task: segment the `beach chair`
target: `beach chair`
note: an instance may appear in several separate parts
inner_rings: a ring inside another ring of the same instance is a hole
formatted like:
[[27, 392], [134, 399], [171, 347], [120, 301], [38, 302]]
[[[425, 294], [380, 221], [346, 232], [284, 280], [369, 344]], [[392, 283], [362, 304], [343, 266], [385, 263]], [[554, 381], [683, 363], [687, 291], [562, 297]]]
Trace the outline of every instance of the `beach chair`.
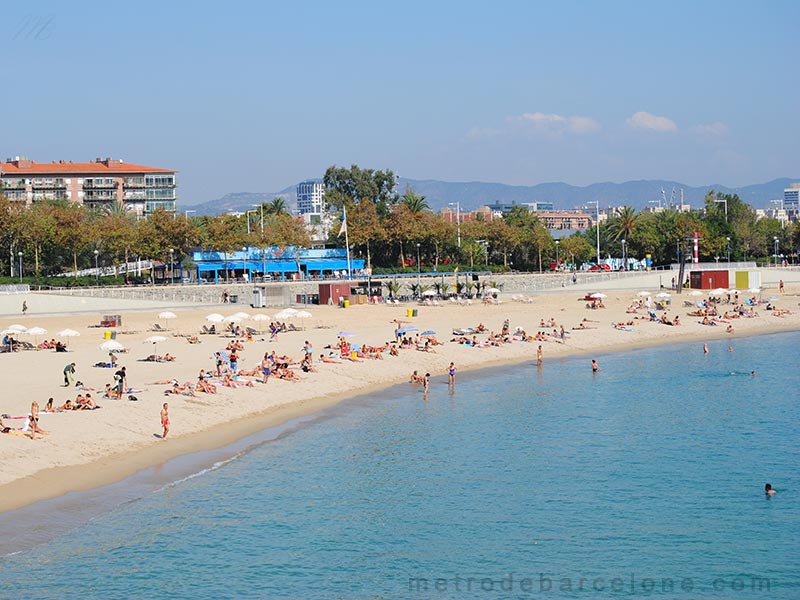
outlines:
[[154, 323], [151, 329], [151, 331], [160, 332], [164, 332], [168, 330], [162, 327], [157, 323]]

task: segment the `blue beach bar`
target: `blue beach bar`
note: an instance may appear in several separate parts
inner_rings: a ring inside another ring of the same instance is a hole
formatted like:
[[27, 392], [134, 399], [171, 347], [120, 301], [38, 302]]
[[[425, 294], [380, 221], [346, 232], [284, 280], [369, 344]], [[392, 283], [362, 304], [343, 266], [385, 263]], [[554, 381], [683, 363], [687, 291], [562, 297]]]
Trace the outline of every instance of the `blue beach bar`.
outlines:
[[[250, 282], [257, 280], [299, 280], [312, 279], [316, 280], [346, 277], [348, 268], [346, 248], [318, 249], [289, 247], [250, 248], [226, 253], [215, 251], [194, 251], [192, 257], [196, 265], [197, 277], [198, 282], [215, 282], [240, 279]], [[351, 259], [351, 270], [354, 275], [364, 270], [364, 259]]]

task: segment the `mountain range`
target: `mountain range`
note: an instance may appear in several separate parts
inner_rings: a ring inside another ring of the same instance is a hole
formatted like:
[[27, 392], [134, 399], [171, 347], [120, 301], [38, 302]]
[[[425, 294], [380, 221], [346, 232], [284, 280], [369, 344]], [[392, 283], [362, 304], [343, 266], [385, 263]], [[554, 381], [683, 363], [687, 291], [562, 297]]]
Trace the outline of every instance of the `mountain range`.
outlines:
[[[497, 202], [506, 203], [552, 202], [555, 209], [571, 209], [585, 206], [588, 202], [598, 200], [601, 207], [628, 205], [638, 209], [663, 201], [662, 196], [669, 202], [674, 188], [674, 201], [679, 203], [683, 189], [684, 202], [694, 207], [702, 206], [704, 198], [708, 191], [736, 194], [745, 202], [756, 208], [767, 208], [772, 200], [783, 198], [783, 192], [791, 183], [800, 179], [780, 178], [768, 182], [733, 188], [719, 184], [696, 187], [670, 180], [640, 180], [618, 183], [608, 182], [596, 183], [583, 187], [560, 183], [544, 183], [531, 186], [515, 186], [499, 183], [473, 182], [449, 182], [434, 180], [419, 180], [400, 178], [398, 188], [401, 193], [408, 187], [425, 197], [431, 209], [437, 212], [450, 203], [460, 202], [461, 211], [472, 211], [480, 206]], [[288, 208], [294, 210], [296, 206], [296, 186], [292, 185], [278, 192], [234, 192], [213, 200], [192, 206], [197, 215], [212, 215], [235, 211], [243, 212], [262, 202], [278, 197], [284, 199]]]

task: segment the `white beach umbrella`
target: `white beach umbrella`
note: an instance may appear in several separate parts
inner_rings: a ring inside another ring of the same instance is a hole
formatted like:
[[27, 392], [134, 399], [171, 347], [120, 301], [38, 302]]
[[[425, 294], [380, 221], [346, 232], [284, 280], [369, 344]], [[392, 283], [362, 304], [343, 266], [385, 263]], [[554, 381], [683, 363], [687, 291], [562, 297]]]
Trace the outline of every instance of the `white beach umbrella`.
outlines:
[[436, 290], [431, 289], [429, 290], [423, 291], [421, 295], [424, 296], [433, 296], [437, 295], [437, 294]]
[[114, 351], [123, 350], [124, 346], [119, 342], [115, 340], [108, 340], [104, 342], [99, 346], [99, 350], [110, 351]]
[[694, 290], [688, 293], [691, 296], [700, 296], [704, 295], [698, 290]]
[[297, 318], [304, 319], [311, 318], [312, 314], [311, 313], [307, 311], [302, 310], [295, 313], [294, 317]]
[[158, 335], [150, 336], [144, 340], [144, 343], [152, 343], [154, 346], [154, 352], [157, 356], [157, 344], [166, 341], [166, 337]]
[[0, 335], [4, 336], [8, 335], [12, 335], [19, 334], [19, 332], [15, 330], [8, 329], [4, 329], [6, 330], [0, 331]]
[[601, 299], [607, 297], [607, 295], [603, 293], [598, 292], [590, 295], [591, 298]]
[[174, 313], [169, 311], [165, 311], [160, 313], [159, 312], [158, 317], [161, 319], [167, 319], [165, 320], [174, 319], [178, 316]]
[[275, 316], [276, 319], [285, 319], [294, 317], [298, 311], [294, 309], [290, 308], [286, 308], [277, 313]]
[[56, 334], [60, 337], [75, 337], [80, 336], [80, 332], [70, 329], [65, 329], [61, 331]]
[[715, 295], [727, 294], [728, 290], [724, 288], [717, 288], [707, 293]]
[[206, 316], [206, 320], [212, 323], [220, 323], [224, 321], [225, 321], [225, 317], [222, 315], [218, 313], [213, 313]]
[[659, 298], [670, 298], [671, 296], [671, 294], [665, 292], [661, 292], [654, 297]]
[[755, 287], [753, 288], [748, 289], [749, 294], [750, 293], [757, 294], [761, 292], [762, 291], [761, 288], [758, 287]]
[[488, 288], [484, 291], [487, 293], [492, 294], [498, 294], [502, 291], [497, 288], [491, 287], [493, 288]]
[[651, 292], [642, 290], [643, 291], [638, 292], [637, 295], [637, 296], [642, 297], [646, 297], [650, 296], [650, 293]]
[[36, 326], [26, 330], [24, 333], [27, 335], [33, 335], [36, 343], [38, 343], [38, 336], [47, 334], [47, 330], [41, 327]]
[[12, 324], [6, 329], [20, 333], [25, 332], [28, 328], [20, 324]]
[[243, 320], [247, 320], [251, 319], [251, 315], [249, 313], [245, 312], [237, 312], [232, 316], [236, 316]]
[[224, 321], [227, 322], [237, 323], [243, 320], [242, 317], [239, 316], [235, 314], [231, 315], [224, 318]]
[[259, 313], [252, 316], [252, 320], [255, 321], [267, 321], [271, 319], [272, 318], [268, 315]]

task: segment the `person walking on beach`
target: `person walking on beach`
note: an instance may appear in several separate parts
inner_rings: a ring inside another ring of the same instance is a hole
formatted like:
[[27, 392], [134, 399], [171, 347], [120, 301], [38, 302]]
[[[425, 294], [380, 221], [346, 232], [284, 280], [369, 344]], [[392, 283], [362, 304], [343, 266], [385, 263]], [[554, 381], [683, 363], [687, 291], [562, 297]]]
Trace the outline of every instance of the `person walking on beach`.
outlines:
[[31, 410], [29, 416], [29, 424], [30, 436], [33, 441], [37, 433], [42, 434], [42, 432], [38, 425], [39, 417], [39, 407], [38, 402], [34, 401], [31, 406]]
[[74, 375], [76, 370], [75, 368], [76, 366], [74, 362], [73, 362], [65, 366], [63, 371], [64, 379], [64, 387], [69, 387], [71, 384], [73, 375]]
[[456, 368], [453, 362], [451, 362], [449, 366], [448, 375], [449, 373], [449, 384], [453, 386], [455, 382], [455, 378]]
[[543, 354], [542, 345], [540, 344], [537, 349], [537, 365], [540, 366], [543, 364]]
[[164, 403], [161, 412], [160, 411], [161, 422], [163, 429], [162, 435], [161, 437], [162, 441], [166, 439], [169, 432], [169, 424], [170, 426], [168, 411], [168, 403]]
[[126, 367], [124, 366], [114, 373], [114, 377], [116, 384], [116, 393], [118, 399], [122, 399], [124, 392], [126, 388]]
[[238, 372], [238, 355], [233, 350], [229, 356], [229, 360], [232, 373], [235, 374]]
[[427, 394], [429, 388], [429, 384], [430, 374], [428, 371], [423, 378], [423, 386], [425, 394]]
[[[781, 280], [779, 280], [779, 291], [782, 295], [784, 292], [784, 282], [781, 278]], [[26, 310], [23, 310], [23, 314], [25, 311]]]
[[26, 315], [28, 310], [28, 306], [26, 301], [23, 301], [22, 306], [22, 313], [24, 317]]
[[593, 373], [599, 372], [600, 368], [596, 360], [594, 359], [592, 359], [592, 369]]

